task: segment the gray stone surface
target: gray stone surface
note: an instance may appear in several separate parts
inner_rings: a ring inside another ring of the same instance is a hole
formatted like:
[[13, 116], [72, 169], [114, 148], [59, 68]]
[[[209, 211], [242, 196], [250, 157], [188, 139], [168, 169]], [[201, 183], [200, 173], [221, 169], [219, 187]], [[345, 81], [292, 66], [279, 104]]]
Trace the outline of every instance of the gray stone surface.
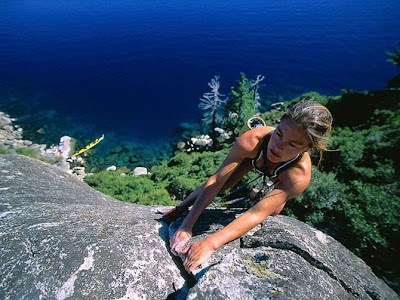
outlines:
[[71, 175], [57, 168], [26, 157], [15, 155], [0, 155], [0, 299], [64, 299], [70, 297], [74, 299], [165, 299], [172, 293], [183, 286], [184, 280], [166, 248], [168, 237], [168, 231], [166, 226], [155, 220], [161, 215], [156, 212], [167, 208], [138, 206], [115, 200], [94, 190]]
[[[267, 217], [261, 225], [242, 237], [222, 247], [215, 252], [211, 259], [193, 272], [195, 278], [197, 282], [188, 292], [187, 299], [383, 299], [400, 299], [398, 295], [376, 276], [366, 264], [337, 241], [321, 232], [297, 220], [285, 216]], [[194, 240], [201, 239], [216, 231], [242, 212], [240, 209], [218, 210], [211, 209], [204, 212], [194, 228]], [[170, 225], [170, 236], [174, 233], [183, 219], [179, 219]]]
[[[217, 299], [400, 299], [383, 281], [376, 277], [367, 265], [335, 240], [301, 222], [285, 216], [269, 217], [259, 226], [244, 236], [218, 249], [209, 261], [189, 275], [183, 271], [181, 259], [173, 259], [168, 249], [168, 239], [180, 225], [181, 219], [168, 226], [156, 220], [169, 208], [132, 205], [116, 200], [94, 190], [66, 172], [36, 160], [16, 155], [0, 155], [0, 299]], [[194, 240], [201, 239], [225, 226], [244, 210], [236, 208], [210, 208], [203, 213], [194, 229]]]

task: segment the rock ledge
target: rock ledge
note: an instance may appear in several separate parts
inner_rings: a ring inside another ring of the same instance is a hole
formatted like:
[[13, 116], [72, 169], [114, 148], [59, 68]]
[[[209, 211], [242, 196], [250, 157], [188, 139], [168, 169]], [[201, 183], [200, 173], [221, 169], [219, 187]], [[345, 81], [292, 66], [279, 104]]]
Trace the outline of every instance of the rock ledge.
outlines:
[[[181, 261], [171, 256], [168, 247], [168, 238], [179, 227], [180, 219], [169, 226], [157, 220], [168, 207], [142, 206], [121, 202], [96, 191], [61, 169], [27, 157], [9, 154], [0, 156], [0, 299], [103, 299], [305, 299], [400, 299], [397, 294], [375, 275], [365, 263], [332, 238], [299, 221], [284, 216], [270, 217], [260, 226], [246, 235], [218, 249], [209, 262], [190, 275], [183, 271]], [[243, 210], [214, 208], [205, 211], [194, 230], [195, 240], [202, 238], [220, 229], [236, 217]]]

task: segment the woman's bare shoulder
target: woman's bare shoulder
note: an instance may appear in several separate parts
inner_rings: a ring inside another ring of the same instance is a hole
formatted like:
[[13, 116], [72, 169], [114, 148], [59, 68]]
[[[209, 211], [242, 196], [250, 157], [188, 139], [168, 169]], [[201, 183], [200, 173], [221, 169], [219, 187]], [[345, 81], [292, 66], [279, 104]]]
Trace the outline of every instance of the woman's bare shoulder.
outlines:
[[310, 155], [306, 151], [302, 156], [300, 160], [293, 166], [282, 172], [279, 177], [280, 181], [281, 188], [286, 190], [289, 194], [291, 198], [301, 193], [306, 189], [309, 184], [311, 179], [312, 167]]
[[275, 129], [274, 127], [266, 126], [262, 126], [248, 131], [244, 133], [237, 139], [232, 148], [229, 155], [232, 159], [237, 161], [249, 158], [252, 158], [257, 155], [262, 145], [265, 138], [271, 131]]
[[255, 134], [260, 134], [265, 135], [269, 133], [275, 129], [275, 127], [269, 126], [261, 126], [259, 127], [258, 127], [254, 129], [249, 131], [249, 132], [253, 132]]
[[237, 143], [244, 149], [251, 151], [255, 150], [258, 151], [258, 148], [261, 144], [264, 139], [269, 133], [275, 129], [274, 127], [268, 126], [261, 126], [254, 129], [248, 131], [244, 133], [238, 138]]
[[311, 178], [312, 165], [310, 156], [308, 152], [304, 152], [301, 158], [293, 167], [288, 169], [288, 174], [289, 174], [297, 179], [301, 179], [306, 181], [309, 182]]

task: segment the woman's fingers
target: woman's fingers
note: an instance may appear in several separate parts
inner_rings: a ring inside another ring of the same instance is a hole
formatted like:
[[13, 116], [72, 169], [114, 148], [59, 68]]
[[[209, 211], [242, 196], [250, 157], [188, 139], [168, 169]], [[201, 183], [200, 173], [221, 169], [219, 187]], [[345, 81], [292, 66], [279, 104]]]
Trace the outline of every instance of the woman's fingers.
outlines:
[[203, 263], [208, 260], [214, 251], [214, 250], [211, 245], [209, 245], [205, 240], [201, 240], [203, 241], [195, 242], [188, 247], [187, 246], [186, 253], [187, 251], [187, 256], [184, 262], [184, 266], [185, 268], [188, 272], [192, 272], [195, 268], [199, 266]]
[[184, 246], [183, 244], [183, 249], [181, 249], [180, 253], [185, 255], [186, 254], [187, 254], [190, 248], [190, 246], [187, 242]]
[[169, 241], [170, 243], [170, 247], [171, 251], [174, 255], [178, 255], [177, 254], [175, 250], [176, 245], [177, 241], [177, 239], [176, 234], [172, 236]]
[[[174, 255], [178, 255], [180, 253], [185, 250], [184, 248], [191, 236], [191, 234], [185, 231], [180, 231], [178, 230], [173, 236], [170, 240], [170, 247], [171, 251]], [[185, 254], [187, 251], [186, 249]]]
[[175, 238], [170, 244], [171, 250], [174, 255], [178, 255], [181, 251], [183, 247], [186, 243], [187, 241], [185, 239], [179, 238]]
[[180, 253], [182, 252], [182, 248], [185, 246], [186, 242], [185, 240], [181, 240], [175, 245], [174, 250], [175, 252]]
[[187, 249], [186, 251], [188, 254], [183, 264], [184, 268], [189, 272], [192, 272], [190, 271], [189, 271], [194, 259], [192, 251], [191, 251], [193, 244], [191, 246], [187, 247]]

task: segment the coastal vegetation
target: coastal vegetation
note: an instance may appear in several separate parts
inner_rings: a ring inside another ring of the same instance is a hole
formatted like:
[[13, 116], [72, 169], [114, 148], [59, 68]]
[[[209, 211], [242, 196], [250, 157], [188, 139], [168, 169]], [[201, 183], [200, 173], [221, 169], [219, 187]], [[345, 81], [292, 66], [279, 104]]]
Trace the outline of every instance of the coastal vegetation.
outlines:
[[[334, 116], [334, 125], [331, 137], [330, 151], [324, 153], [324, 158], [320, 167], [313, 167], [312, 181], [305, 192], [288, 202], [283, 213], [307, 223], [332, 236], [364, 260], [399, 293], [400, 275], [397, 260], [400, 249], [400, 208], [399, 157], [397, 153], [400, 148], [400, 91], [390, 84], [386, 90], [365, 92], [345, 90], [338, 96], [327, 97], [314, 92], [304, 94], [297, 98], [283, 103], [280, 110], [272, 110], [262, 113], [258, 111], [254, 85], [255, 81], [250, 80], [242, 73], [236, 85], [232, 89], [225, 106], [213, 107], [213, 115], [221, 114], [222, 118], [218, 119], [218, 126], [233, 135], [228, 139], [215, 138], [214, 151], [184, 152], [178, 153], [166, 163], [153, 167], [150, 175], [139, 177], [128, 174], [123, 177], [115, 172], [101, 172], [85, 178], [86, 183], [118, 199], [140, 204], [152, 204], [175, 205], [214, 173], [225, 157], [248, 117], [258, 114], [270, 125], [276, 125], [283, 109], [296, 102], [306, 99], [312, 99], [327, 106]], [[211, 122], [205, 122], [203, 128], [204, 132], [213, 136]], [[317, 166], [319, 154], [311, 152], [312, 158]], [[242, 182], [256, 175], [249, 174]], [[211, 82], [215, 85], [218, 78]]]

